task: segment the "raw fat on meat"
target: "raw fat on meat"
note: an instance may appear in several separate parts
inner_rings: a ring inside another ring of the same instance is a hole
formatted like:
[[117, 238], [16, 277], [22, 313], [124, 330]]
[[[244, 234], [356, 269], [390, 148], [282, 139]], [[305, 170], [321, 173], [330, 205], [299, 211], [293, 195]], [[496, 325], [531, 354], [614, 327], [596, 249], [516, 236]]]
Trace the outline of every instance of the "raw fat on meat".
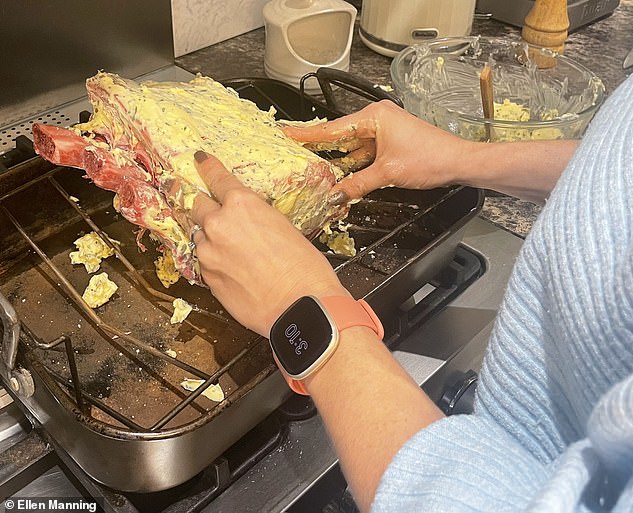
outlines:
[[35, 124], [33, 129], [36, 152], [55, 164], [84, 169], [88, 177], [98, 186], [116, 193], [114, 205], [126, 219], [151, 232], [173, 256], [177, 269], [189, 282], [202, 284], [197, 260], [190, 247], [187, 214], [197, 193], [209, 192], [195, 169], [193, 154], [199, 149], [214, 155], [244, 184], [259, 194], [288, 217], [291, 222], [308, 237], [313, 237], [332, 221], [342, 219], [347, 213], [347, 207], [332, 207], [327, 204], [328, 191], [342, 176], [342, 171], [283, 134], [274, 117], [274, 110], [262, 111], [253, 103], [239, 98], [235, 92], [208, 77], [198, 76], [188, 83], [149, 82], [137, 83], [112, 74], [101, 72], [87, 80], [88, 97], [94, 109], [89, 122], [69, 128]]

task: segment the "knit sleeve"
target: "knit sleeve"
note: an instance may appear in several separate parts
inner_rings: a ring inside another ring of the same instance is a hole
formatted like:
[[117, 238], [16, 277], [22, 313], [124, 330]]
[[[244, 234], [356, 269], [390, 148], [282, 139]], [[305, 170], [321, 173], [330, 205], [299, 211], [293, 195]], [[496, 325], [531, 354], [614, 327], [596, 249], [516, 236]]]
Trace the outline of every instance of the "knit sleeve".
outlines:
[[421, 431], [406, 443], [397, 454], [383, 476], [372, 506], [372, 513], [398, 512], [403, 513], [441, 512], [446, 513], [485, 512], [515, 512], [524, 510], [543, 485], [550, 471], [533, 457], [502, 428], [492, 420], [475, 415], [460, 415], [443, 419]]
[[383, 476], [372, 507], [372, 513], [398, 512], [405, 513], [441, 512], [446, 513], [582, 513], [609, 511], [616, 513], [630, 513], [633, 508], [633, 376], [629, 376], [607, 392], [594, 409], [589, 422], [588, 436], [570, 444], [559, 456], [548, 463], [543, 463], [492, 418], [484, 415], [463, 415], [446, 418], [419, 432], [399, 451]]

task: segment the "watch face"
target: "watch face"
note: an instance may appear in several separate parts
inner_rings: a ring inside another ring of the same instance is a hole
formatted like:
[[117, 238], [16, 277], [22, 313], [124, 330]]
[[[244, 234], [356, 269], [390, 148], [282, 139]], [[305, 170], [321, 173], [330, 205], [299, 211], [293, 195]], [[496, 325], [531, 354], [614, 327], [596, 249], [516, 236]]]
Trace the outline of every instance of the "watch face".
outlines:
[[326, 350], [332, 341], [336, 332], [325, 313], [312, 297], [303, 297], [293, 304], [276, 322], [271, 329], [270, 340], [276, 356], [282, 366], [288, 374], [294, 377], [300, 375], [312, 366]]

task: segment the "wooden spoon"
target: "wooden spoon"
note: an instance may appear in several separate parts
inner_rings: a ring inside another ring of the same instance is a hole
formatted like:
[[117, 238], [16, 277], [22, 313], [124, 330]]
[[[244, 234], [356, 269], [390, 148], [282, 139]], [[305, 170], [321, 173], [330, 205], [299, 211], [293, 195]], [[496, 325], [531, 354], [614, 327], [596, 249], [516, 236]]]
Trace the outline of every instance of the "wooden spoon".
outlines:
[[492, 70], [489, 64], [485, 64], [483, 71], [480, 74], [480, 88], [482, 103], [484, 117], [485, 119], [484, 123], [487, 142], [492, 140], [492, 129], [490, 121], [494, 119], [494, 111]]

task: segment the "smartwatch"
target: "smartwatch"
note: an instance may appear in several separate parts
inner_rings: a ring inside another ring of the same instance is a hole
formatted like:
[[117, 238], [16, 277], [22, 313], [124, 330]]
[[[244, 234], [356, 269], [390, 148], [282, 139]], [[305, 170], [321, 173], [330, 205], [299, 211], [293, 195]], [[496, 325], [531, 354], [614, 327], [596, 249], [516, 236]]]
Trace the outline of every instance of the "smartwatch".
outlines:
[[291, 389], [298, 394], [309, 395], [301, 381], [312, 374], [330, 358], [338, 346], [340, 331], [355, 326], [366, 326], [374, 330], [381, 340], [384, 335], [382, 324], [367, 302], [347, 296], [334, 296], [318, 298], [305, 295], [292, 304], [277, 320], [272, 326], [269, 339], [275, 360]]

